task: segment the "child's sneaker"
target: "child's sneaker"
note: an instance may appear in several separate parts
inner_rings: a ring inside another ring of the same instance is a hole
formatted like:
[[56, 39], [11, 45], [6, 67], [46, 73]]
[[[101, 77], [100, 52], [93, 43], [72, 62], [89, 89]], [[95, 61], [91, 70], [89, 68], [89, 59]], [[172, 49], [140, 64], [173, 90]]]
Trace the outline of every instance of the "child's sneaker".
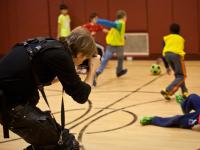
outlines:
[[147, 125], [151, 124], [151, 122], [154, 117], [149, 117], [145, 116], [140, 119], [140, 124], [143, 125]]
[[184, 101], [185, 100], [183, 96], [181, 95], [175, 95], [176, 101], [177, 103], [182, 104]]
[[126, 69], [124, 69], [122, 70], [116, 74], [118, 78], [119, 77], [120, 77], [126, 74], [128, 70]]
[[190, 112], [186, 112], [186, 110], [184, 108], [184, 101], [186, 100], [183, 96], [179, 94], [180, 95], [177, 95], [175, 96], [176, 100], [176, 102], [180, 104], [182, 112], [184, 113], [182, 114], [186, 114]]
[[160, 94], [161, 92], [161, 96], [162, 94], [163, 96], [166, 100], [171, 100], [171, 99], [167, 91], [165, 90], [161, 90]]
[[189, 95], [189, 93], [187, 92], [183, 92], [182, 96], [185, 100]]

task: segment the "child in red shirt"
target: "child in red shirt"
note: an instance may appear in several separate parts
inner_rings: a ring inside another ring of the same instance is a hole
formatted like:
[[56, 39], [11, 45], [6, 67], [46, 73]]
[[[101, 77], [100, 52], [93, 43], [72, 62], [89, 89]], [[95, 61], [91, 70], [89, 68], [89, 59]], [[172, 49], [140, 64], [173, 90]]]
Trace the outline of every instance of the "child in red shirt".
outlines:
[[89, 23], [84, 24], [83, 27], [84, 27], [90, 31], [93, 36], [95, 36], [97, 32], [101, 31], [102, 32], [107, 33], [108, 31], [106, 28], [101, 25], [100, 25], [96, 23], [98, 19], [98, 17], [97, 13], [94, 12], [93, 14], [92, 12], [89, 18]]

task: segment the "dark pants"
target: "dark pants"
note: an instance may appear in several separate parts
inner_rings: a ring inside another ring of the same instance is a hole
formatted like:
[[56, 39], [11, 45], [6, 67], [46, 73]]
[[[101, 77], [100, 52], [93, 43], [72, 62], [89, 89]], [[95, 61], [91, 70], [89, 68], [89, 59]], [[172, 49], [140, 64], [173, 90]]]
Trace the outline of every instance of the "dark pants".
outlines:
[[188, 91], [186, 87], [185, 82], [186, 74], [185, 65], [180, 55], [174, 54], [176, 53], [167, 52], [165, 56], [166, 59], [169, 65], [170, 65], [174, 72], [175, 76], [175, 78], [166, 89], [169, 93], [169, 95], [172, 95], [179, 89], [177, 88], [181, 87], [182, 93], [186, 92]]
[[[171, 117], [164, 118], [160, 117], [154, 117], [151, 123], [153, 125], [164, 127], [175, 127], [186, 128], [190, 128], [194, 126], [194, 125], [198, 123], [198, 118], [200, 114], [200, 98], [199, 96], [195, 94], [191, 94], [187, 99], [188, 100], [185, 100], [181, 106], [182, 109], [185, 114], [183, 115], [178, 115]], [[194, 110], [195, 112], [190, 113], [191, 110]]]
[[[38, 146], [52, 145], [56, 145], [59, 139], [60, 132], [57, 127], [59, 127], [59, 125], [51, 119], [51, 116], [49, 112], [44, 112], [39, 109], [39, 108], [31, 106], [26, 106], [18, 105], [18, 106], [8, 111], [9, 116], [6, 116], [9, 118], [8, 125], [9, 129], [13, 132], [21, 137], [27, 142], [33, 145]], [[2, 121], [0, 118], [0, 123], [2, 123]]]
[[[34, 147], [34, 150], [79, 150], [79, 145], [75, 138], [72, 134], [70, 134], [68, 129], [63, 129], [61, 134], [61, 127], [52, 116], [50, 112], [51, 111], [42, 111], [34, 105], [27, 104], [25, 105], [18, 105], [10, 110], [8, 106], [5, 113], [1, 108], [0, 111], [0, 123], [5, 125], [5, 122], [3, 122], [3, 118], [7, 117], [6, 127], [13, 132], [18, 135], [22, 138], [27, 142], [31, 144], [33, 146], [28, 147], [27, 150], [32, 149], [31, 147]], [[61, 135], [62, 136], [62, 140], [61, 143], [63, 144], [58, 144], [58, 140], [59, 142]], [[0, 102], [5, 99], [0, 98]], [[4, 114], [3, 116], [1, 115]]]

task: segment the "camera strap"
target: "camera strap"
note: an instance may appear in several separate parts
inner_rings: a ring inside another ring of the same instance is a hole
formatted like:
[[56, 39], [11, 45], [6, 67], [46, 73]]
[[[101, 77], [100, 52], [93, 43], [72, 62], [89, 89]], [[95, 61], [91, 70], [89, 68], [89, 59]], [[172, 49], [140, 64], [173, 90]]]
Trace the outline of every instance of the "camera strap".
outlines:
[[[53, 119], [56, 120], [52, 112], [44, 90], [44, 86], [41, 84], [40, 83], [38, 76], [35, 71], [34, 62], [33, 64], [34, 59], [33, 58], [39, 53], [41, 53], [41, 50], [47, 50], [49, 48], [53, 48], [53, 47], [55, 48], [55, 46], [49, 47], [45, 47], [41, 44], [42, 45], [37, 45], [37, 47], [35, 48], [30, 47], [29, 43], [28, 42], [24, 42], [24, 47], [25, 47], [30, 59], [31, 63], [32, 70], [32, 74], [35, 80], [36, 85], [40, 92], [51, 113]], [[59, 145], [63, 144], [63, 133], [65, 125], [65, 116], [64, 99], [63, 97], [64, 93], [64, 88], [62, 91], [61, 109], [61, 130], [60, 137], [58, 143]], [[58, 129], [58, 131], [60, 130], [57, 125], [55, 120], [55, 122], [54, 127]], [[45, 41], [40, 41], [43, 43], [45, 43]], [[58, 47], [58, 46], [56, 47], [57, 49]]]
[[1, 109], [1, 113], [2, 117], [1, 115], [2, 120], [3, 130], [3, 134], [4, 138], [9, 138], [9, 133], [8, 120], [8, 116], [9, 116], [8, 112], [7, 108], [8, 110], [6, 103], [6, 99], [2, 90], [0, 90], [0, 108], [1, 106], [0, 111]]

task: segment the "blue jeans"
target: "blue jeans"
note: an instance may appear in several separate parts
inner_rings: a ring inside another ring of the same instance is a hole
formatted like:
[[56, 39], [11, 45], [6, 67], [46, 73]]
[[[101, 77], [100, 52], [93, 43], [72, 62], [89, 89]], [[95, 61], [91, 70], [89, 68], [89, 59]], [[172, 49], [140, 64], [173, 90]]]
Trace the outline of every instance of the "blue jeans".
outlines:
[[[182, 110], [187, 114], [182, 115], [178, 115], [171, 117], [164, 118], [160, 117], [154, 117], [151, 123], [153, 125], [164, 127], [173, 127], [188, 128], [188, 129], [192, 127], [196, 124], [198, 123], [198, 118], [200, 114], [200, 98], [199, 96], [195, 94], [191, 94], [187, 99], [187, 100], [184, 101], [182, 105], [181, 104]], [[195, 112], [190, 113], [191, 110], [194, 110]]]
[[124, 47], [122, 46], [112, 46], [108, 45], [106, 48], [106, 51], [102, 59], [101, 65], [100, 66], [97, 70], [98, 73], [104, 72], [103, 71], [105, 68], [110, 58], [111, 59], [112, 57], [114, 52], [115, 53], [116, 53], [118, 61], [117, 67], [116, 69], [116, 73], [118, 73], [122, 71], [123, 70], [124, 54]]

